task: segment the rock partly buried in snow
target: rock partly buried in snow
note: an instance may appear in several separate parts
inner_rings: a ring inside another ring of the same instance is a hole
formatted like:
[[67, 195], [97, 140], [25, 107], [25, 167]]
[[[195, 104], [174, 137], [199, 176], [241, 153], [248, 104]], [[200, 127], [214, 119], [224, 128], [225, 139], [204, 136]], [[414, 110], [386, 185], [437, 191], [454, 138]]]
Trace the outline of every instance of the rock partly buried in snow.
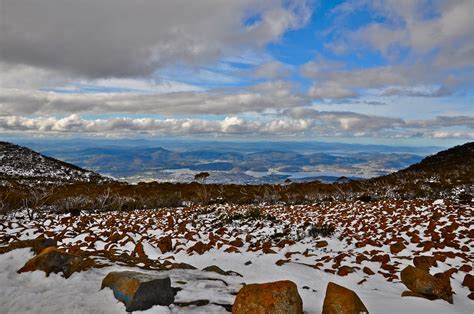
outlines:
[[39, 254], [27, 262], [22, 268], [18, 270], [18, 273], [40, 270], [46, 272], [47, 276], [51, 273], [62, 273], [66, 279], [75, 272], [79, 272], [91, 268], [95, 266], [95, 262], [93, 260], [65, 252], [55, 247], [48, 247]]
[[437, 278], [431, 275], [423, 269], [411, 266], [408, 266], [402, 270], [400, 278], [403, 283], [414, 293], [406, 293], [401, 296], [415, 296], [424, 297], [430, 300], [437, 299], [442, 299], [452, 304], [453, 300], [452, 291], [450, 281], [448, 276], [444, 276]]
[[323, 314], [354, 314], [369, 313], [367, 309], [361, 300], [358, 296], [354, 291], [341, 286], [336, 284], [332, 282], [328, 282], [327, 288], [325, 297], [323, 305]]
[[260, 284], [250, 284], [245, 286], [239, 291], [232, 308], [232, 313], [248, 313], [263, 314], [272, 313], [276, 314], [293, 313], [298, 314], [302, 313], [302, 301], [295, 283], [291, 281], [286, 280]]
[[167, 276], [154, 275], [128, 271], [124, 271], [122, 272], [111, 272], [103, 279], [101, 289], [108, 287], [113, 291], [115, 298], [124, 303], [128, 312], [148, 309], [155, 305], [168, 306], [174, 302], [174, 291], [171, 285], [171, 279]]
[[210, 272], [214, 272], [221, 275], [228, 276], [236, 276], [243, 277], [242, 275], [236, 272], [232, 271], [225, 271], [223, 270], [219, 267], [215, 265], [211, 265], [202, 269], [204, 271]]
[[320, 240], [322, 241], [317, 241], [316, 243], [316, 247], [318, 248], [322, 248], [328, 246], [328, 242], [324, 240]]
[[172, 250], [172, 240], [170, 236], [165, 236], [161, 238], [160, 238], [158, 242], [158, 246], [160, 249], [162, 254], [173, 251]]

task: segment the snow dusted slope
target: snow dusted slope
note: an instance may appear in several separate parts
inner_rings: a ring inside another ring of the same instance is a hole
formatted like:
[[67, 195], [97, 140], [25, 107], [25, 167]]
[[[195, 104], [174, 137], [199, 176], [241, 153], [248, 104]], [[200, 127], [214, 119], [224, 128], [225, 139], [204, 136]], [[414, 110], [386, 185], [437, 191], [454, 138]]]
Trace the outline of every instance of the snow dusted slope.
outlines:
[[[208, 299], [210, 304], [198, 307], [153, 307], [145, 313], [226, 313], [225, 308], [215, 304], [232, 304], [235, 294], [244, 283], [256, 283], [287, 279], [295, 282], [302, 297], [305, 313], [321, 313], [327, 284], [331, 281], [352, 289], [360, 296], [370, 313], [472, 313], [473, 301], [468, 298], [469, 289], [461, 284], [467, 274], [473, 274], [473, 243], [472, 206], [440, 200], [434, 201], [415, 200], [411, 201], [383, 201], [370, 203], [354, 202], [291, 206], [214, 206], [122, 212], [92, 213], [77, 216], [44, 214], [30, 221], [21, 212], [4, 217], [0, 222], [0, 242], [3, 249], [18, 241], [43, 236], [57, 240], [59, 246], [69, 251], [90, 256], [98, 262], [106, 261], [109, 266], [74, 274], [68, 280], [54, 274], [47, 277], [41, 272], [19, 274], [15, 273], [33, 254], [27, 249], [13, 250], [0, 255], [0, 292], [0, 313], [125, 313], [125, 307], [116, 301], [110, 290], [99, 290], [101, 281], [109, 271], [136, 269], [145, 272], [161, 272], [169, 275], [173, 286], [181, 289], [176, 296], [177, 303]], [[454, 305], [444, 301], [400, 296], [407, 289], [400, 279], [400, 271], [422, 256], [427, 257], [434, 262], [429, 268], [430, 274], [444, 273], [449, 276], [454, 295]], [[227, 271], [232, 270], [242, 275], [222, 275], [200, 270], [214, 264]], [[171, 267], [175, 262], [194, 265], [195, 269], [178, 269]], [[328, 228], [317, 228], [321, 226], [334, 226], [334, 233]]]
[[48, 157], [42, 155], [25, 147], [20, 146], [5, 142], [0, 142], [0, 181], [6, 181], [13, 180], [21, 182], [40, 183], [85, 182], [93, 182], [110, 181], [94, 172], [86, 170], [76, 166]]

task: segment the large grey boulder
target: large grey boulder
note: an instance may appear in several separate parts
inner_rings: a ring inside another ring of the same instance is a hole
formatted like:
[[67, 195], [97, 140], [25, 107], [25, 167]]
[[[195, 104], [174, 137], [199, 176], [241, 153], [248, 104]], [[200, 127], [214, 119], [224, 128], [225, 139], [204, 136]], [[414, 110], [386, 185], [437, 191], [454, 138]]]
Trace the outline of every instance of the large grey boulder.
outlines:
[[175, 294], [171, 284], [171, 279], [167, 276], [128, 271], [121, 272], [111, 272], [103, 279], [101, 289], [108, 287], [113, 291], [115, 298], [124, 303], [128, 312], [148, 309], [155, 305], [167, 306], [173, 303]]

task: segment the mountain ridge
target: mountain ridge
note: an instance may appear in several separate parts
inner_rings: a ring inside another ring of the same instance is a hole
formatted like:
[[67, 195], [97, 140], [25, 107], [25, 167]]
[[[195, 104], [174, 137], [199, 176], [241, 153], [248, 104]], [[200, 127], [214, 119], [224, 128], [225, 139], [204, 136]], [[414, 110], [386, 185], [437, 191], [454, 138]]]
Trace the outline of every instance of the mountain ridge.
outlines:
[[84, 169], [76, 165], [43, 155], [29, 148], [6, 142], [0, 140], [0, 181], [9, 181], [13, 180], [18, 182], [39, 181], [43, 183], [54, 183], [52, 184], [71, 182], [83, 182], [98, 183], [111, 181], [111, 179], [106, 178], [99, 174], [89, 170]]

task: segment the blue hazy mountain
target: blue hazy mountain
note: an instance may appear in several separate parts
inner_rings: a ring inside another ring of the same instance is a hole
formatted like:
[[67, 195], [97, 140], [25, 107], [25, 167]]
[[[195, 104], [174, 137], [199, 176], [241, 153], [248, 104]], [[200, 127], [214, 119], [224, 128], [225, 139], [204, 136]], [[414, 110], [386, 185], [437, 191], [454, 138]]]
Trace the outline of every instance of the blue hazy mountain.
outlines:
[[153, 140], [94, 140], [84, 139], [44, 140], [21, 139], [13, 142], [30, 147], [46, 155], [104, 174], [130, 181], [149, 180], [172, 181], [192, 181], [193, 173], [202, 171], [215, 172], [210, 181], [230, 183], [257, 183], [276, 182], [288, 178], [305, 181], [319, 179], [325, 181], [332, 181], [343, 175], [352, 178], [374, 176], [388, 174], [418, 162], [424, 157], [441, 150], [441, 147], [419, 147], [312, 142], [246, 142], [175, 140], [165, 139], [157, 141]]

